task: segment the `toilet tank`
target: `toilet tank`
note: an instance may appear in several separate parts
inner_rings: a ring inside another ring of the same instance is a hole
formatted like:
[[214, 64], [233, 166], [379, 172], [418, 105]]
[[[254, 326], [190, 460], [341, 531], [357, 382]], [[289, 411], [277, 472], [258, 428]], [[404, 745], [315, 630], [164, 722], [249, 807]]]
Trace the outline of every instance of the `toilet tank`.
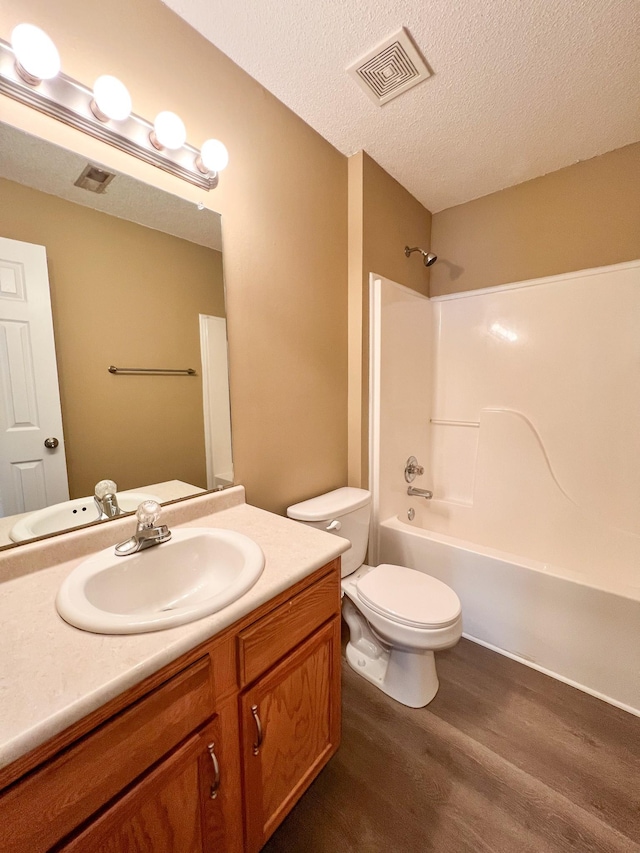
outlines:
[[342, 577], [352, 574], [364, 563], [368, 543], [371, 509], [371, 494], [366, 490], [349, 487], [344, 487], [296, 504], [287, 509], [287, 517], [351, 541], [351, 548], [342, 555]]

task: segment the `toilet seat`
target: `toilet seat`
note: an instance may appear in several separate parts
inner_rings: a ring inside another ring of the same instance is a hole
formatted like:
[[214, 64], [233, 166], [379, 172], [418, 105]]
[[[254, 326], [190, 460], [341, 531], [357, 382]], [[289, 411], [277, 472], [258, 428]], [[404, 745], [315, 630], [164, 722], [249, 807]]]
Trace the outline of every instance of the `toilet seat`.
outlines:
[[381, 564], [367, 573], [357, 581], [356, 588], [359, 598], [375, 612], [397, 623], [418, 628], [442, 628], [453, 624], [461, 616], [461, 605], [458, 597], [452, 589], [437, 579], [407, 567], [387, 564]]

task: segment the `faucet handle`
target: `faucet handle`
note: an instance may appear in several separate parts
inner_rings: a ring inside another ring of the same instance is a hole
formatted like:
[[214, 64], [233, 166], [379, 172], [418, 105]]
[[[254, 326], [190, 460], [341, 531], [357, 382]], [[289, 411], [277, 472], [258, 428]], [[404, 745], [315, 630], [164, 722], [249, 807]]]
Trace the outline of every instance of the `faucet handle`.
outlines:
[[145, 500], [137, 507], [136, 516], [140, 525], [145, 528], [155, 527], [161, 513], [161, 506], [154, 500]]
[[416, 476], [420, 476], [424, 474], [424, 470], [423, 466], [420, 466], [415, 456], [410, 456], [407, 460], [404, 472], [405, 481], [410, 484], [415, 480]]
[[117, 485], [113, 480], [105, 479], [98, 482], [95, 487], [94, 493], [97, 498], [102, 499], [109, 494], [115, 495], [117, 491]]

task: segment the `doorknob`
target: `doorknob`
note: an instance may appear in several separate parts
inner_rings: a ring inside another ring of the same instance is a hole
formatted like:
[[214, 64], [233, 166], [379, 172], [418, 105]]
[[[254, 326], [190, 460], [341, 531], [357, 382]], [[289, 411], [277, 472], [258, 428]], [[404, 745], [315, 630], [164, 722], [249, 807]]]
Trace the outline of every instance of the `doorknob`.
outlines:
[[44, 440], [44, 446], [48, 449], [54, 449], [58, 447], [59, 443], [58, 439], [54, 437], [51, 437]]

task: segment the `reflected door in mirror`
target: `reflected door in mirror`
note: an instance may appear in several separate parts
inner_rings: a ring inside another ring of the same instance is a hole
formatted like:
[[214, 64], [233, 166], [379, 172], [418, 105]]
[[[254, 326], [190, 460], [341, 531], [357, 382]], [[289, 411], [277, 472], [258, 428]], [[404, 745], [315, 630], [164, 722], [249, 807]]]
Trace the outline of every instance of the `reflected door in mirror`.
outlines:
[[3, 516], [37, 510], [49, 504], [63, 501], [69, 498], [48, 277], [45, 247], [0, 237], [0, 391], [2, 395], [0, 457], [0, 502]]

